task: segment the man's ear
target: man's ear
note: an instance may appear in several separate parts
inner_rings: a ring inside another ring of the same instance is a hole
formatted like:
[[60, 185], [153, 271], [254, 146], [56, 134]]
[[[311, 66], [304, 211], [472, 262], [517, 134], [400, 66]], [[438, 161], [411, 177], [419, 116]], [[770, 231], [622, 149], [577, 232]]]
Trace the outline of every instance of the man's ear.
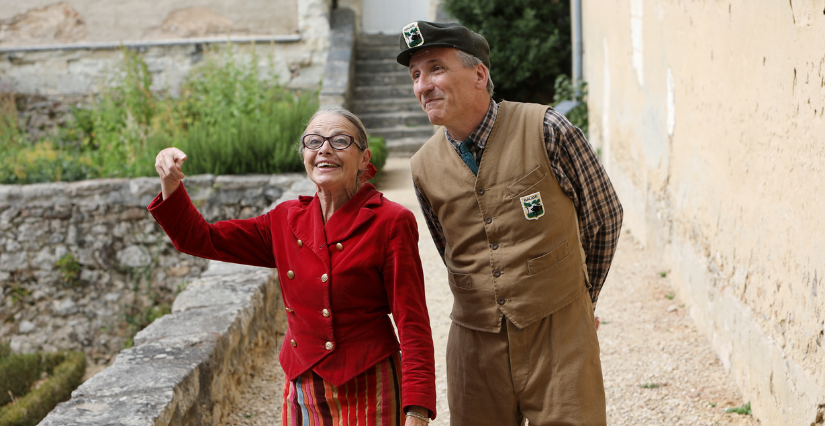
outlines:
[[475, 87], [480, 90], [486, 90], [487, 83], [489, 75], [487, 68], [482, 64], [477, 64], [475, 72]]

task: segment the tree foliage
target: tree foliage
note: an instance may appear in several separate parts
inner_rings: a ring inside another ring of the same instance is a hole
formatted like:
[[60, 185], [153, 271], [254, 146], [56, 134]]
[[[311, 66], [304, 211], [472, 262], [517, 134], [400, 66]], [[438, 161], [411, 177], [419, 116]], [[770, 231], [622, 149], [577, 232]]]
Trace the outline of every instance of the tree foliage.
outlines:
[[444, 9], [467, 27], [485, 37], [490, 45], [491, 76], [495, 85], [496, 97], [501, 99], [547, 103], [552, 100], [553, 88], [557, 75], [569, 74], [571, 66], [570, 10], [568, 1], [554, 0], [444, 0]]

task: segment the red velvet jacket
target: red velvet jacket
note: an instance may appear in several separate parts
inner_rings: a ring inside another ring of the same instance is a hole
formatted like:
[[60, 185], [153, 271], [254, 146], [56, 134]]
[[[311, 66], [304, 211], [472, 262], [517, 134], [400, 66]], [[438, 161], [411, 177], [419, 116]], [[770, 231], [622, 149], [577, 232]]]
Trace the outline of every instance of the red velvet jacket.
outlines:
[[[423, 273], [418, 250], [417, 224], [412, 212], [388, 199], [368, 183], [323, 224], [318, 196], [283, 202], [265, 215], [245, 220], [230, 220], [208, 224], [191, 202], [182, 183], [165, 201], [159, 194], [149, 206], [149, 210], [179, 251], [203, 258], [278, 269], [280, 285], [288, 319], [288, 327], [279, 360], [288, 378], [293, 380], [310, 369], [333, 385], [340, 386], [400, 349], [402, 353], [402, 406], [418, 405], [428, 408], [435, 417], [434, 349], [425, 299]], [[401, 342], [400, 347], [389, 317], [390, 312], [395, 320]]]

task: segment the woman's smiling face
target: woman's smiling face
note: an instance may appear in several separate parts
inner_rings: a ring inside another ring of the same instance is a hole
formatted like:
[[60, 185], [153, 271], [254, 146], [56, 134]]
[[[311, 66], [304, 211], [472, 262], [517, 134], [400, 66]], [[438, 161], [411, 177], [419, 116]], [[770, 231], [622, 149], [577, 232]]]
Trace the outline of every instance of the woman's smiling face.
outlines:
[[[320, 191], [332, 193], [341, 190], [351, 190], [356, 187], [356, 176], [369, 165], [370, 155], [369, 150], [361, 150], [355, 141], [347, 149], [337, 150], [331, 147], [329, 141], [325, 141], [317, 151], [303, 147], [303, 161], [309, 178], [318, 186]], [[354, 125], [345, 118], [335, 114], [322, 114], [315, 117], [308, 125], [305, 134], [315, 134], [327, 137], [339, 134], [346, 134], [355, 137], [358, 133]]]

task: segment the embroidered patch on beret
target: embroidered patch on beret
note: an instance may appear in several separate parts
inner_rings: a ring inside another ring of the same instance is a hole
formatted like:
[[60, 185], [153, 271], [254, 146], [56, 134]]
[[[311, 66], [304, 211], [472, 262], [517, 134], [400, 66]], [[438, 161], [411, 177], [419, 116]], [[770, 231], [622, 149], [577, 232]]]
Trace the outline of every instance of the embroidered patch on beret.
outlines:
[[418, 22], [414, 22], [409, 24], [403, 28], [403, 34], [405, 38], [407, 46], [410, 48], [416, 47], [423, 44], [424, 40], [418, 26]]

